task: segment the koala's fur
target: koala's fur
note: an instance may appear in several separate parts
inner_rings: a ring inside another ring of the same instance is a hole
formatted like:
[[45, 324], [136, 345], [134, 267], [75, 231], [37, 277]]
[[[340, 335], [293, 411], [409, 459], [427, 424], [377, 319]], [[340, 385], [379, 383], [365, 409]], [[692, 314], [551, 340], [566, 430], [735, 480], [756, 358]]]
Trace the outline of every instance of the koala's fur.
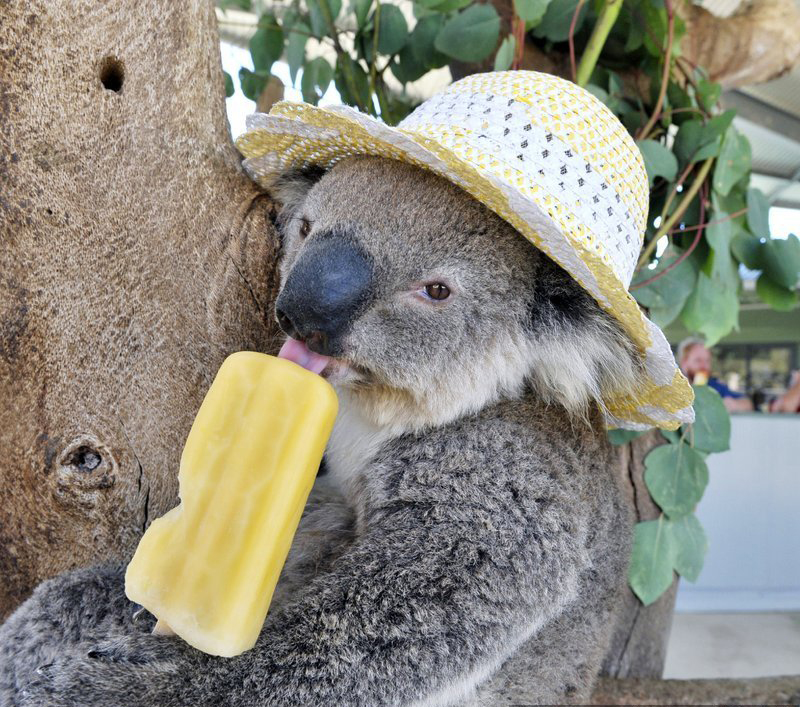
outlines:
[[[327, 473], [317, 480], [257, 647], [233, 660], [205, 656], [176, 638], [151, 637], [152, 617], [137, 614], [122, 592], [122, 568], [82, 570], [44, 583], [0, 630], [0, 705], [180, 706], [197, 705], [261, 706], [504, 705], [586, 700], [608, 642], [629, 552], [630, 521], [604, 431], [600, 398], [603, 392], [634, 387], [640, 364], [633, 346], [613, 321], [573, 280], [505, 222], [452, 184], [414, 167], [376, 157], [344, 160], [325, 175], [288, 175], [275, 188], [283, 203], [284, 279], [312, 242], [332, 233], [358, 244], [375, 264], [371, 293], [341, 341], [331, 379], [340, 394], [341, 411], [326, 456]], [[444, 301], [426, 301], [419, 291], [428, 282], [446, 282], [453, 294]], [[311, 224], [307, 241], [299, 233], [304, 218]]]

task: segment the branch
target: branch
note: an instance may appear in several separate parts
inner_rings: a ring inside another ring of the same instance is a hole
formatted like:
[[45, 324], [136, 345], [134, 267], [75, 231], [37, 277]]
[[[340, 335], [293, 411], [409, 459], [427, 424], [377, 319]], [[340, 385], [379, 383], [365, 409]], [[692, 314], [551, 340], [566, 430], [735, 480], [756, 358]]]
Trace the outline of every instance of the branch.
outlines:
[[595, 67], [600, 54], [610, 32], [617, 19], [623, 4], [623, 0], [606, 0], [601, 10], [589, 40], [586, 46], [576, 73], [576, 83], [581, 86], [585, 86], [588, 82]]
[[575, 53], [574, 38], [575, 28], [577, 23], [577, 19], [584, 4], [585, 0], [579, 0], [573, 14], [569, 30], [569, 50], [570, 56], [571, 74], [573, 82], [577, 82], [577, 74]]
[[664, 0], [668, 21], [668, 31], [667, 42], [664, 59], [664, 67], [662, 73], [662, 78], [658, 98], [652, 114], [648, 122], [639, 132], [640, 137], [646, 137], [652, 129], [661, 116], [661, 112], [666, 94], [669, 81], [669, 77], [671, 66], [671, 58], [674, 39], [674, 33], [675, 17], [673, 8], [670, 0]]
[[648, 262], [651, 255], [661, 237], [672, 229], [674, 225], [686, 210], [708, 175], [715, 158], [711, 157], [706, 160], [702, 165], [691, 186], [682, 197], [681, 201], [673, 214], [663, 222], [647, 246], [642, 253], [637, 264], [637, 269], [640, 268]]
[[705, 216], [705, 204], [707, 196], [707, 184], [704, 183], [702, 187], [702, 193], [700, 204], [700, 218], [701, 224], [697, 228], [697, 232], [693, 241], [684, 253], [658, 273], [644, 281], [630, 286], [629, 289], [634, 290], [648, 285], [658, 280], [677, 267], [688, 258], [697, 247], [702, 237], [706, 224], [702, 223]]

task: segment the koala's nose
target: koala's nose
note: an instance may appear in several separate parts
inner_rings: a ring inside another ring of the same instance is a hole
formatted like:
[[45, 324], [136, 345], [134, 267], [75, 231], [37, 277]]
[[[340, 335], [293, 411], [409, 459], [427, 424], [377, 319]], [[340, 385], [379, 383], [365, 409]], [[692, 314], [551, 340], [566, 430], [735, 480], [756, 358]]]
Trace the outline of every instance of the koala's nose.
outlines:
[[373, 264], [369, 255], [350, 239], [340, 235], [315, 234], [291, 269], [276, 302], [276, 317], [283, 331], [291, 337], [304, 340], [311, 350], [327, 355], [340, 355], [341, 340], [351, 324], [369, 300], [373, 282]]

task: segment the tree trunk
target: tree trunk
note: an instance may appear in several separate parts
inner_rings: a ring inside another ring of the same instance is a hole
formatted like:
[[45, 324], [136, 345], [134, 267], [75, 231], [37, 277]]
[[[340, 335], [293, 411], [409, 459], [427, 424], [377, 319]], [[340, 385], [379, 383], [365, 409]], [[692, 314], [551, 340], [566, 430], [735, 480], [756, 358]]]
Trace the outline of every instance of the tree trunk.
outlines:
[[228, 130], [216, 23], [211, 2], [174, 3], [169, 0], [119, 0], [110, 4], [77, 0], [11, 0], [0, 5], [0, 487], [4, 492], [0, 535], [0, 620], [26, 597], [38, 582], [70, 568], [107, 561], [123, 561], [132, 553], [146, 524], [177, 503], [177, 468], [183, 443], [201, 398], [225, 355], [238, 349], [274, 350], [276, 341], [270, 303], [274, 300], [276, 247], [271, 204], [242, 173]]
[[[647, 607], [643, 606], [631, 589], [627, 587], [611, 646], [605, 657], [602, 674], [617, 678], [661, 678], [663, 672], [678, 583], [677, 576], [671, 587], [655, 602]], [[657, 518], [660, 511], [651, 498], [644, 482], [644, 459], [651, 449], [665, 442], [659, 432], [653, 430], [618, 448], [618, 454], [623, 485], [629, 493], [629, 500], [637, 522]]]

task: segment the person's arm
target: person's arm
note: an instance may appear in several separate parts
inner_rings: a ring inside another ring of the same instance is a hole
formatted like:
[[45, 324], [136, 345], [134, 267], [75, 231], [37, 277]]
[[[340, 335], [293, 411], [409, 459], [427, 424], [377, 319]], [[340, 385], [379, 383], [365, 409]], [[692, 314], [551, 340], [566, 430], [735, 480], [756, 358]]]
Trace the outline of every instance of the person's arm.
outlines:
[[774, 401], [771, 410], [772, 412], [785, 413], [795, 413], [800, 411], [800, 375], [794, 374], [795, 381], [788, 391]]
[[753, 411], [753, 404], [749, 397], [736, 397], [724, 396], [722, 399], [725, 406], [728, 412], [748, 412]]

